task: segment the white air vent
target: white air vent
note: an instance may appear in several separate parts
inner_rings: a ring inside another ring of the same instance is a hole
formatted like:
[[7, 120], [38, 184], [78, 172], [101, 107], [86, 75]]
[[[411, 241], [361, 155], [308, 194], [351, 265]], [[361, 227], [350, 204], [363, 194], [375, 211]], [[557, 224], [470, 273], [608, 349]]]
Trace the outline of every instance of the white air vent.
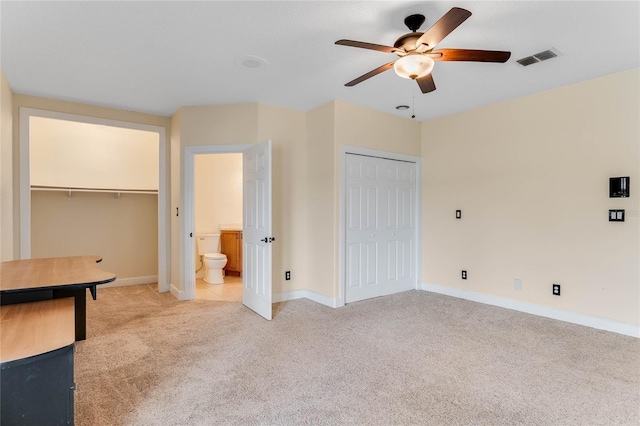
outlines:
[[560, 56], [560, 53], [555, 48], [551, 48], [551, 49], [543, 51], [527, 57], [522, 58], [516, 61], [518, 63], [523, 66], [528, 66], [540, 62]]

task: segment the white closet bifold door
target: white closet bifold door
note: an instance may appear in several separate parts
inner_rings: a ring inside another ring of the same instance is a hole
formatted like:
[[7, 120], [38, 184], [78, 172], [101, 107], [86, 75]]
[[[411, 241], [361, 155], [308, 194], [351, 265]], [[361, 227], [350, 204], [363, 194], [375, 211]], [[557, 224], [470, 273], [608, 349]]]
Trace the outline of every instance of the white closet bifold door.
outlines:
[[346, 290], [345, 299], [347, 303], [409, 290], [415, 288], [416, 224], [415, 211], [416, 195], [416, 163], [352, 154], [346, 154]]

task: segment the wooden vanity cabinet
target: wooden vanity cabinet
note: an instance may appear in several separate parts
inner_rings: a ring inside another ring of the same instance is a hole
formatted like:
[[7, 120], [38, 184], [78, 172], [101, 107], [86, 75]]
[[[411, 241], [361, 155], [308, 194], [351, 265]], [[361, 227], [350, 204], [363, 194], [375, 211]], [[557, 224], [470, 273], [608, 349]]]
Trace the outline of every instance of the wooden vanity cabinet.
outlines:
[[224, 269], [225, 271], [225, 275], [232, 276], [241, 276], [242, 270], [242, 248], [243, 244], [242, 237], [242, 231], [236, 230], [221, 230], [221, 252], [227, 256], [227, 263]]

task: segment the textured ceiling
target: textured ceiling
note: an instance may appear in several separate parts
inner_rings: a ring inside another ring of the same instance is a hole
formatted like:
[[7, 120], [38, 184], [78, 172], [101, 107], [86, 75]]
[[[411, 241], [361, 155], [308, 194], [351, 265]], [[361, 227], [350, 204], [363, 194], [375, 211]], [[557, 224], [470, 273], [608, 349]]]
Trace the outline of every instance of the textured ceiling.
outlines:
[[[13, 2], [1, 1], [0, 63], [14, 92], [171, 116], [180, 106], [258, 102], [306, 111], [334, 99], [408, 117], [413, 111], [395, 111], [398, 104], [415, 105], [416, 120], [424, 120], [609, 74], [640, 66], [640, 2], [554, 1], [368, 2], [364, 1], [228, 2]], [[437, 46], [512, 51], [512, 57], [506, 64], [450, 62], [437, 62], [433, 72], [437, 91], [422, 95], [414, 82], [399, 78], [390, 70], [349, 89], [343, 84], [393, 59], [395, 55], [335, 45], [335, 41], [342, 38], [389, 45], [408, 30], [402, 20], [412, 12], [426, 15], [425, 31], [453, 6], [466, 8], [474, 14]], [[554, 47], [562, 53], [560, 57], [524, 68], [514, 60]], [[237, 66], [238, 59], [248, 54], [264, 58], [268, 64], [264, 70], [253, 70]]]

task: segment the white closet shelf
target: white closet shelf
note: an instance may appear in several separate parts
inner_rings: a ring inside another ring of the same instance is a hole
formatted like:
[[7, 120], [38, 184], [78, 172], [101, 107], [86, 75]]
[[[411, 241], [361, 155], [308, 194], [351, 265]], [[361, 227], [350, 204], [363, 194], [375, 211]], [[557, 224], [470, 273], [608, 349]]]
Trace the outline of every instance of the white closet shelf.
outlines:
[[113, 189], [93, 188], [71, 187], [42, 186], [31, 186], [31, 191], [48, 191], [67, 192], [70, 194], [74, 192], [107, 193], [120, 194], [158, 194], [158, 190], [147, 190], [125, 189]]

